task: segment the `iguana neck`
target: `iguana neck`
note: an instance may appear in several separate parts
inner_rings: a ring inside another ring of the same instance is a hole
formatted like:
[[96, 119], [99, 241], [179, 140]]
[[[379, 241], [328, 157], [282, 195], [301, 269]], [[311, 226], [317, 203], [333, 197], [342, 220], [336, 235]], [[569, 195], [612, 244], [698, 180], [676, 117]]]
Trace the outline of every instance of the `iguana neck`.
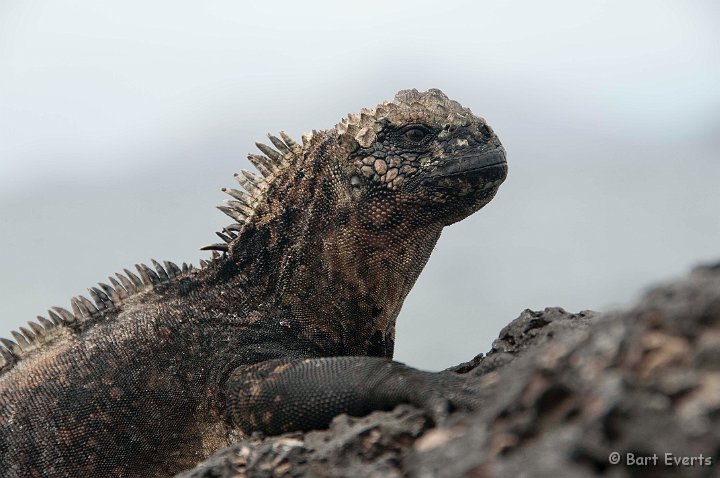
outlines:
[[[245, 284], [252, 286], [252, 302], [269, 305], [280, 318], [298, 325], [297, 330], [329, 353], [340, 355], [377, 355], [391, 357], [393, 353], [395, 322], [403, 302], [425, 265], [442, 230], [440, 225], [426, 226], [425, 230], [416, 230], [412, 238], [386, 232], [375, 234], [362, 227], [354, 216], [337, 221], [327, 214], [318, 214], [318, 209], [311, 207], [303, 211], [286, 210], [269, 221], [249, 224], [237, 239], [238, 246], [231, 249], [230, 257], [238, 268]], [[397, 231], [408, 230], [401, 224], [395, 224]]]
[[[440, 228], [431, 235], [424, 234], [425, 240], [414, 241], [381, 234], [373, 235], [357, 234], [355, 228], [349, 227], [344, 229], [327, 231], [320, 240], [322, 247], [313, 255], [306, 270], [293, 272], [288, 292], [291, 296], [302, 297], [298, 305], [309, 310], [321, 310], [326, 314], [323, 321], [339, 321], [351, 336], [351, 342], [360, 338], [360, 348], [373, 346], [373, 341], [385, 343], [394, 342], [395, 322], [404, 301], [427, 261], [434, 246], [440, 235]], [[367, 353], [367, 350], [359, 350], [355, 353]], [[381, 353], [386, 356], [392, 350]], [[307, 284], [312, 284], [306, 293]], [[378, 243], [383, 237], [385, 243]], [[305, 255], [307, 261], [310, 250]]]

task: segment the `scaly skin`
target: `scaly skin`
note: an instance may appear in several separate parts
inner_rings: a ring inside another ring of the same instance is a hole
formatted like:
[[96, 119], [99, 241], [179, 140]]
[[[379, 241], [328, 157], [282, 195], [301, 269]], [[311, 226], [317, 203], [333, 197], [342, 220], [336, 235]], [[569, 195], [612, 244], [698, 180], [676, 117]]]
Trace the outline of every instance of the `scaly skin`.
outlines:
[[127, 272], [111, 285], [91, 292], [96, 304], [81, 298], [73, 300], [73, 312], [58, 309], [0, 347], [0, 467], [5, 477], [167, 476], [193, 465], [241, 434], [259, 430], [269, 433], [326, 426], [337, 412], [360, 414], [409, 401], [440, 417], [447, 406], [473, 406], [471, 397], [463, 396], [457, 374], [421, 372], [392, 361], [396, 316], [445, 226], [472, 214], [490, 201], [508, 172], [503, 148], [486, 123], [436, 89], [424, 93], [406, 89], [393, 100], [348, 117], [334, 129], [304, 136], [302, 146], [285, 136], [270, 139], [279, 151], [259, 145], [265, 155], [249, 157], [265, 176], [237, 175], [247, 191], [226, 190], [234, 199], [221, 209], [237, 221], [219, 234], [225, 242], [207, 248], [223, 251], [200, 269], [155, 266], [158, 273], [139, 265], [140, 278]]

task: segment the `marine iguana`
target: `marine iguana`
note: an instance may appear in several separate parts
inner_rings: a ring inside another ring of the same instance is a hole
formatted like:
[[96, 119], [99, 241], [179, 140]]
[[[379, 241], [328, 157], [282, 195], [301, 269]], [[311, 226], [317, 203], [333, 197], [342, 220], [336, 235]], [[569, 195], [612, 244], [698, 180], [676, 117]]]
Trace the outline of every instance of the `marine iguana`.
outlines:
[[443, 228], [479, 210], [492, 199], [508, 173], [504, 149], [490, 125], [438, 90], [403, 90], [388, 102], [346, 117], [334, 129], [306, 134], [298, 144], [285, 133], [268, 137], [275, 148], [257, 143], [262, 155], [248, 155], [263, 177], [244, 171], [235, 175], [244, 190], [224, 189], [232, 198], [219, 208], [235, 221], [217, 234], [224, 242], [207, 246], [214, 256], [197, 268], [153, 261], [155, 270], [141, 263], [137, 274], [127, 270], [88, 290], [93, 301], [81, 296], [71, 299], [72, 311], [57, 307], [12, 334], [15, 340], [0, 339], [0, 469], [3, 477], [166, 476], [189, 467], [235, 438], [256, 430], [271, 433], [324, 427], [338, 413], [363, 414], [409, 401], [439, 418], [452, 407], [475, 407], [474, 397], [464, 394], [459, 374], [422, 372], [392, 360], [396, 319], [404, 300], [424, 266]]

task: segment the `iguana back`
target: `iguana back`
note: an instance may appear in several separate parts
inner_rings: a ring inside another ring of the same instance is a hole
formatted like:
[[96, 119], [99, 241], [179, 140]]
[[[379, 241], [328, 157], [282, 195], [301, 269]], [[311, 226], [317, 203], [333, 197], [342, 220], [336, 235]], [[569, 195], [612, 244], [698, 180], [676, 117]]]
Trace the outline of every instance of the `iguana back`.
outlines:
[[323, 426], [338, 412], [361, 413], [406, 401], [435, 410], [439, 399], [456, 377], [419, 372], [392, 361], [396, 320], [404, 299], [424, 266], [443, 228], [488, 204], [507, 175], [504, 149], [486, 122], [438, 91], [404, 90], [391, 101], [349, 116], [333, 129], [304, 135], [300, 144], [283, 134], [269, 137], [274, 148], [258, 143], [261, 154], [248, 156], [263, 176], [244, 171], [235, 176], [244, 190], [223, 189], [233, 198], [219, 208], [235, 221], [218, 234], [222, 242], [204, 247], [214, 254], [198, 268], [153, 262], [154, 269], [138, 264], [136, 274], [127, 270], [89, 292], [93, 300], [73, 298], [71, 311], [56, 307], [0, 345], [0, 466], [3, 476], [167, 476], [190, 466], [242, 434], [260, 430], [270, 433]]

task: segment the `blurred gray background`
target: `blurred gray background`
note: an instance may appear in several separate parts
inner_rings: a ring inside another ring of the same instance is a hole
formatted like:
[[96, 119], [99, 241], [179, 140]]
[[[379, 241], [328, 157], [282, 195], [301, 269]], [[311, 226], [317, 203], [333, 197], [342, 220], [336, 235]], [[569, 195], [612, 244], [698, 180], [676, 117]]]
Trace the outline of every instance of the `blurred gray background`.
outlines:
[[399, 316], [396, 358], [421, 368], [441, 369], [486, 351], [501, 328], [525, 308], [608, 309], [629, 303], [651, 283], [683, 275], [695, 263], [720, 257], [720, 3], [713, 1], [496, 2], [478, 1], [246, 2], [126, 1], [122, 2], [2, 0], [0, 12], [0, 336], [76, 294], [122, 268], [152, 258], [195, 262], [208, 255], [198, 251], [228, 219], [213, 207], [225, 199], [219, 188], [233, 185], [231, 173], [250, 166], [244, 156], [269, 131], [285, 129], [297, 137], [304, 130], [331, 128], [344, 114], [391, 98], [398, 89], [438, 87], [488, 120], [509, 151], [510, 174], [495, 200], [481, 212], [447, 230]]

